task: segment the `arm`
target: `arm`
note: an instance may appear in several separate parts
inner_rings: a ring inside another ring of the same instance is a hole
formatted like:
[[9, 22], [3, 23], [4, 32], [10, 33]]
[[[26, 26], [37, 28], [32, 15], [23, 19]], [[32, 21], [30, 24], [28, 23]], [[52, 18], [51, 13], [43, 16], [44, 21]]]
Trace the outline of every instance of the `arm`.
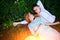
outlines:
[[24, 21], [18, 22], [18, 24], [27, 24], [28, 23], [25, 19]]
[[41, 1], [39, 0], [37, 2], [37, 4], [40, 8], [41, 10], [45, 10], [43, 5]]
[[55, 25], [60, 24], [60, 22], [57, 22], [53, 23], [46, 23], [46, 25]]
[[[50, 19], [52, 19], [54, 23], [56, 17], [46, 10], [40, 0], [38, 0], [37, 3], [37, 4], [40, 8], [42, 12], [43, 12], [48, 16], [49, 16], [49, 20]], [[47, 18], [48, 18], [48, 17], [47, 17]]]
[[40, 7], [41, 11], [43, 11], [47, 13], [49, 13], [44, 7], [41, 1], [39, 0], [37, 1], [37, 5]]
[[37, 4], [40, 8], [42, 12], [43, 11], [49, 14], [50, 15], [52, 14], [46, 10], [43, 5], [41, 1], [39, 0], [37, 2]]
[[15, 26], [19, 24], [27, 24], [28, 23], [25, 19], [24, 21], [19, 22], [15, 22], [14, 21], [13, 26]]
[[38, 33], [41, 26], [42, 28], [43, 24], [40, 24], [36, 30], [34, 32], [36, 33], [33, 35], [38, 35]]

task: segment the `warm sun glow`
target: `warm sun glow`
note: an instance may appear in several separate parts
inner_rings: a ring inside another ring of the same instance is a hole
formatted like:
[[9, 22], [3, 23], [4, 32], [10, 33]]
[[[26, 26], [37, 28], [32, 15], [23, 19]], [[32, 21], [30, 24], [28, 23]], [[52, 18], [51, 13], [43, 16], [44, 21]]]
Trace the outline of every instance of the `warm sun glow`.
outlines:
[[36, 36], [29, 36], [24, 40], [39, 40], [40, 38], [38, 35]]

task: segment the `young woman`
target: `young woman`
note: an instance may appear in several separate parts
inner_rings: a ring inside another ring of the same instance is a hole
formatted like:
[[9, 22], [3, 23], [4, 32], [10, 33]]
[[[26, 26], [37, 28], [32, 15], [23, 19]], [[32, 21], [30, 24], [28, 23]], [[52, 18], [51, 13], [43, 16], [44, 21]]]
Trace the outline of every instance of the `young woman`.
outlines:
[[[42, 20], [40, 17], [34, 17], [34, 15], [30, 13], [27, 14], [25, 14], [25, 18], [26, 20], [29, 24], [28, 24], [28, 27], [30, 30], [32, 34], [32, 35], [39, 35], [39, 39], [38, 40], [60, 40], [60, 33], [57, 32], [55, 29], [52, 28], [49, 25], [56, 25], [56, 23], [53, 23], [53, 24], [47, 24], [46, 22], [44, 22], [44, 20]], [[31, 36], [27, 37], [27, 39], [30, 39], [31, 38]], [[29, 37], [30, 37], [30, 38]], [[33, 38], [34, 38], [34, 37]], [[36, 40], [37, 40], [37, 39]]]

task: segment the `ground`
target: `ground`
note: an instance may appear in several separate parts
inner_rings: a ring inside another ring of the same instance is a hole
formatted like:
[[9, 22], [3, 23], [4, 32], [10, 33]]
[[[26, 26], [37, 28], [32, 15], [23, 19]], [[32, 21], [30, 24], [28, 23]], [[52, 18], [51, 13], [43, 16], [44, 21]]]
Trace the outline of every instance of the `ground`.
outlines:
[[[0, 40], [24, 40], [24, 38], [30, 35], [31, 35], [31, 34], [27, 26], [28, 25], [20, 25], [16, 26], [16, 27], [12, 29], [8, 29], [2, 30], [0, 32]], [[59, 33], [60, 31], [60, 25], [56, 25], [51, 28], [53, 28], [57, 30]]]

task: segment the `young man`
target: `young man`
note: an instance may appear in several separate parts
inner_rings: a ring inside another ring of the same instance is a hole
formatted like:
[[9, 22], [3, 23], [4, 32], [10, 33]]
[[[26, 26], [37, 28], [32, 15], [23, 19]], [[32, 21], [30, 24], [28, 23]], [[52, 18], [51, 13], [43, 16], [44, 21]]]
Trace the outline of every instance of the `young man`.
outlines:
[[[38, 15], [39, 16], [46, 22], [48, 23], [52, 23], [56, 21], [57, 21], [56, 18], [56, 17], [46, 10], [40, 0], [38, 0], [37, 3], [37, 5], [33, 7], [33, 9]], [[58, 25], [60, 22], [56, 22]]]
[[42, 4], [40, 0], [38, 0], [37, 5], [33, 7], [33, 9], [42, 19], [46, 22], [52, 22], [50, 23], [54, 22], [56, 17], [47, 11]]

